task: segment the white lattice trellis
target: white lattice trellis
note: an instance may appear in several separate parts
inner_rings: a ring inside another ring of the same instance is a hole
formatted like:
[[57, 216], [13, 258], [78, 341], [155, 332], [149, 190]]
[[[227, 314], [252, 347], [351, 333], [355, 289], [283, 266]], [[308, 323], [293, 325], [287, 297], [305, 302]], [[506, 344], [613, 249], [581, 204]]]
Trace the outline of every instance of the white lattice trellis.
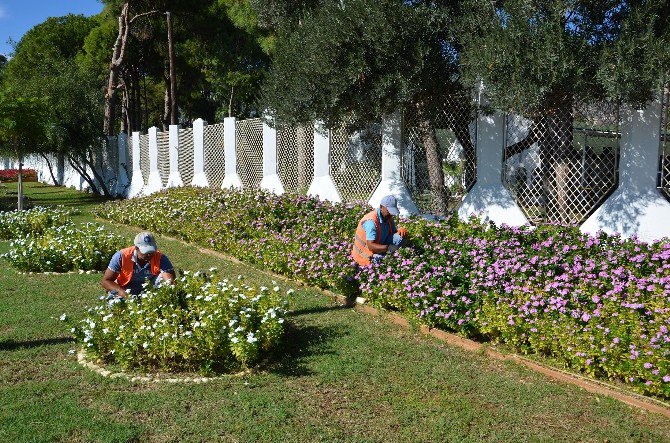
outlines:
[[149, 134], [141, 134], [140, 137], [140, 167], [144, 181], [144, 185], [147, 185], [150, 173], [149, 143]]
[[179, 129], [178, 136], [179, 140], [178, 161], [178, 169], [184, 185], [188, 186], [191, 184], [194, 174], [194, 150], [193, 131], [191, 127], [186, 129]]
[[169, 132], [157, 132], [158, 165], [158, 169], [162, 184], [163, 188], [166, 186], [169, 178], [170, 169], [169, 158]]
[[662, 194], [670, 201], [670, 84], [666, 84], [663, 89], [662, 100], [661, 128], [660, 135], [660, 155], [659, 162], [658, 187]]
[[381, 124], [376, 124], [363, 131], [351, 132], [342, 127], [331, 130], [330, 141], [330, 174], [343, 200], [348, 202], [368, 200], [381, 181]]
[[278, 173], [285, 190], [288, 192], [305, 194], [313, 178], [314, 164], [314, 126], [289, 127], [280, 125], [277, 129], [277, 149]]
[[204, 126], [204, 147], [205, 151], [204, 158], [206, 176], [211, 187], [220, 188], [225, 176], [224, 130], [224, 123], [219, 124]]
[[530, 119], [510, 114], [506, 120], [506, 143], [504, 159], [504, 183], [512, 193], [521, 208], [532, 223], [554, 223], [564, 225], [576, 225], [587, 219], [616, 188], [618, 182], [619, 134], [619, 109], [617, 103], [603, 102], [594, 104], [575, 103], [571, 108], [547, 111]]
[[259, 187], [263, 177], [262, 152], [263, 152], [262, 139], [263, 130], [261, 118], [238, 121], [236, 124], [236, 134], [237, 144], [236, 148], [237, 166], [237, 171], [244, 189], [254, 189]]
[[425, 137], [434, 137], [438, 144], [442, 162], [445, 189], [451, 197], [451, 201], [454, 205], [461, 200], [462, 196], [469, 191], [476, 181], [477, 112], [470, 94], [466, 92], [449, 97], [442, 108], [438, 110], [430, 120], [434, 127], [421, 130], [419, 116], [415, 113], [405, 115], [405, 124], [403, 134], [403, 146], [401, 160], [401, 175], [420, 211], [428, 214], [434, 210], [433, 196], [430, 184], [425, 146]]

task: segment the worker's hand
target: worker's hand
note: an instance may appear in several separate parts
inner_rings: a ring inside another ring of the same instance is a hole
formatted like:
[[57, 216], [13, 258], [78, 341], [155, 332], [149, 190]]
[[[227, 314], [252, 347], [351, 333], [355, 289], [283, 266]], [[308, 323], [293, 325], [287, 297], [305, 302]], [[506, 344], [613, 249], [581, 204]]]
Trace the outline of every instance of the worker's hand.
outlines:
[[405, 238], [408, 234], [407, 228], [401, 227], [399, 229], [398, 227], [397, 233], [403, 238]]
[[388, 245], [387, 250], [387, 254], [391, 254], [395, 252], [398, 248], [398, 246], [391, 244], [392, 245]]

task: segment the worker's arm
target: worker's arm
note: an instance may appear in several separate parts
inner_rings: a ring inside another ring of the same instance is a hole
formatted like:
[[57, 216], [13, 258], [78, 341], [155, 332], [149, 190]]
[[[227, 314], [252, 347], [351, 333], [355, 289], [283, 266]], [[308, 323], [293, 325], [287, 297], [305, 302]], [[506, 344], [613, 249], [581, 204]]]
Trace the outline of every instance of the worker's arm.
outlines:
[[386, 254], [388, 250], [388, 246], [383, 244], [375, 243], [371, 240], [367, 240], [366, 243], [367, 248], [371, 250], [373, 253], [378, 254]]
[[169, 270], [171, 271], [162, 271], [160, 274], [160, 279], [161, 281], [166, 282], [173, 285], [176, 278], [176, 275], [174, 270]]
[[116, 281], [116, 277], [117, 278], [119, 274], [108, 268], [105, 271], [105, 272], [101, 281], [101, 286], [108, 291], [112, 291], [116, 290], [119, 296], [124, 298], [128, 296], [126, 292]]

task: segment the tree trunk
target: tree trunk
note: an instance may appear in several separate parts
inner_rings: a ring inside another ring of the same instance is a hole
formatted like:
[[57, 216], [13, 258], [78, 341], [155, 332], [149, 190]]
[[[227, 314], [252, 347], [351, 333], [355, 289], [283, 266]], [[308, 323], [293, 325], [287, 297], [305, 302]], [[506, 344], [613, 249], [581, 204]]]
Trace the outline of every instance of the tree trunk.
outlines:
[[171, 110], [170, 111], [171, 101], [171, 96], [170, 98], [171, 91], [169, 83], [169, 79], [166, 78], [165, 81], [166, 82], [165, 89], [164, 113], [161, 119], [162, 127], [162, 131], [167, 131], [170, 120]]
[[53, 170], [53, 166], [49, 159], [47, 155], [43, 153], [40, 153], [40, 156], [44, 159], [47, 164], [54, 185], [60, 185], [60, 184]]
[[119, 72], [122, 64], [129, 31], [129, 23], [128, 16], [129, 4], [127, 1], [122, 8], [121, 14], [118, 19], [118, 34], [113, 49], [112, 59], [110, 65], [110, 71], [105, 94], [104, 119], [104, 124], [103, 131], [105, 136], [112, 136], [114, 132], [113, 126], [115, 117], [116, 94], [119, 77]]
[[18, 173], [17, 206], [17, 211], [23, 211], [23, 183], [22, 179], [23, 163], [23, 157], [21, 153], [17, 152], [17, 156], [19, 160], [18, 169]]
[[174, 47], [173, 32], [173, 24], [171, 12], [166, 12], [167, 17], [168, 37], [169, 63], [169, 74], [170, 96], [170, 125], [178, 125], [177, 110], [176, 73], [176, 59]]
[[426, 154], [426, 158], [428, 166], [428, 172], [432, 198], [432, 210], [438, 215], [446, 215], [448, 211], [449, 194], [445, 185], [444, 172], [442, 166], [442, 157], [433, 122], [426, 115], [421, 105], [417, 105], [417, 112], [421, 138]]
[[571, 103], [548, 113], [543, 119], [543, 128], [540, 144], [540, 156], [543, 175], [543, 186], [545, 194], [546, 221], [566, 225], [574, 223], [571, 207], [571, 200], [570, 195], [574, 190], [575, 183], [571, 181], [571, 170], [574, 165], [576, 151], [573, 148], [573, 134], [572, 130], [573, 122], [572, 108]]

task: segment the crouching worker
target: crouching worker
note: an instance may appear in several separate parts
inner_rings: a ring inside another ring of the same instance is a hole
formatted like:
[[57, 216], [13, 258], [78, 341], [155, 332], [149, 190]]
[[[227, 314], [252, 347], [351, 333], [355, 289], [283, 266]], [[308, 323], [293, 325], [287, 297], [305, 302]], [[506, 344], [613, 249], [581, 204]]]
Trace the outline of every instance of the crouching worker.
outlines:
[[364, 266], [380, 262], [387, 253], [392, 253], [400, 247], [404, 245], [407, 237], [407, 230], [404, 228], [397, 229], [393, 217], [399, 214], [396, 198], [392, 195], [388, 195], [381, 200], [380, 207], [370, 212], [364, 216], [358, 224], [352, 248], [352, 256], [359, 265]]
[[134, 245], [116, 252], [113, 256], [103, 276], [101, 284], [108, 292], [109, 298], [119, 297], [124, 298], [131, 294], [136, 295], [141, 292], [143, 283], [147, 280], [155, 286], [162, 282], [172, 282], [176, 279], [173, 266], [169, 259], [157, 249], [157, 245], [154, 236], [149, 232], [141, 232], [134, 238]]

